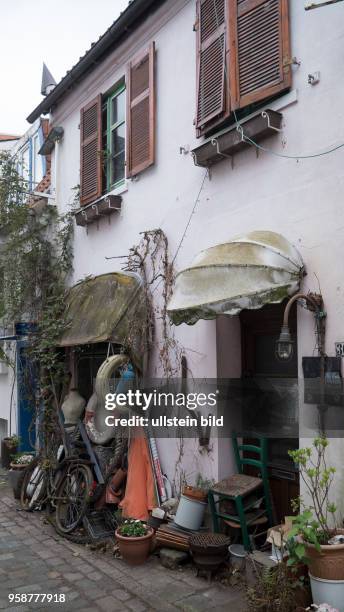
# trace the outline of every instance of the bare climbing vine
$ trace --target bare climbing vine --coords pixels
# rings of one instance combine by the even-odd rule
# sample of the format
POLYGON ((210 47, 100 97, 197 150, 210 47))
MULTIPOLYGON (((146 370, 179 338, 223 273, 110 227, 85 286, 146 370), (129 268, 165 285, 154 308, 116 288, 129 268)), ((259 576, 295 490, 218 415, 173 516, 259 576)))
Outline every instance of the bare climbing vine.
MULTIPOLYGON (((168 240, 164 232, 160 229, 149 230, 141 233, 142 237, 138 245, 134 245, 129 251, 129 255, 119 257, 124 260, 122 270, 139 273, 144 283, 144 294, 146 317, 145 327, 147 331, 148 346, 150 350, 154 345, 158 347, 159 362, 163 376, 168 380, 180 375, 180 367, 183 350, 176 339, 167 312, 167 305, 172 292, 174 277, 174 269, 169 257, 168 240), (162 287, 161 292, 157 293, 158 287, 162 287)), ((135 322, 131 331, 131 336, 136 337, 135 322)))

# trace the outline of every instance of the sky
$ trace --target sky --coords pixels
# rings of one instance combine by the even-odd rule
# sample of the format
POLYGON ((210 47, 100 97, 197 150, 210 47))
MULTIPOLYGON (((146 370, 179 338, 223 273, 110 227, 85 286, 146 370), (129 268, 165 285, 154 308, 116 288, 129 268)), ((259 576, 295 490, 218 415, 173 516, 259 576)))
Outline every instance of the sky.
POLYGON ((21 134, 29 127, 26 118, 42 99, 40 92, 43 60, 57 82, 78 60, 90 46, 92 42, 96 41, 127 6, 129 0, 58 0, 54 2, 47 0, 0 0, 0 79, 1 84, 0 105, 0 133, 21 134))

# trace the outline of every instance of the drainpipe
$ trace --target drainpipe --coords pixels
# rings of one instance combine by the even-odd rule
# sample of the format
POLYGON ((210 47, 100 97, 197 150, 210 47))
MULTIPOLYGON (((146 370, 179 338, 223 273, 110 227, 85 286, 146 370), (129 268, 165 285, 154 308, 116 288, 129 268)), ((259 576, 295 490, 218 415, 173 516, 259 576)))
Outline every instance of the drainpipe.
POLYGON ((57 207, 59 203, 58 184, 58 175, 59 155, 59 151, 60 139, 56 139, 55 143, 54 154, 54 180, 55 200, 55 204, 57 207))

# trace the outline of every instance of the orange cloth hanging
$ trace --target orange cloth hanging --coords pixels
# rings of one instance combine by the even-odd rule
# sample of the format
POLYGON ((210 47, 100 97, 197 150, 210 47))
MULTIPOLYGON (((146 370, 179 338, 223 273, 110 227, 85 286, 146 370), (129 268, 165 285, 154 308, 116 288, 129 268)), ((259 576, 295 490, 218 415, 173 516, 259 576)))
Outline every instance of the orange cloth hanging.
POLYGON ((123 517, 145 520, 149 519, 149 511, 153 509, 157 504, 155 492, 154 479, 147 439, 142 434, 140 437, 132 437, 128 455, 128 471, 125 496, 119 505, 122 509, 123 517))

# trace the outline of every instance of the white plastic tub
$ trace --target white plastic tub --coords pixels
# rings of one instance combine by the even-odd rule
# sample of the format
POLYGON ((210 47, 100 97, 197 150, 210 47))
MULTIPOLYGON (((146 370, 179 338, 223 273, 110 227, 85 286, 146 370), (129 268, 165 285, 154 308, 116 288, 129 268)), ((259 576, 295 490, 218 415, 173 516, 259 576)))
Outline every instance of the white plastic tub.
POLYGON ((202 525, 204 513, 207 503, 200 501, 181 495, 180 500, 175 518, 175 524, 183 528, 191 530, 198 531, 202 525))
POLYGON ((244 568, 246 563, 247 551, 245 550, 243 545, 239 544, 231 544, 228 549, 230 554, 230 561, 233 568, 240 570, 244 568))
POLYGON ((344 612, 344 580, 330 580, 314 577, 309 573, 313 602, 314 604, 319 605, 323 603, 326 603, 342 612, 344 612))

